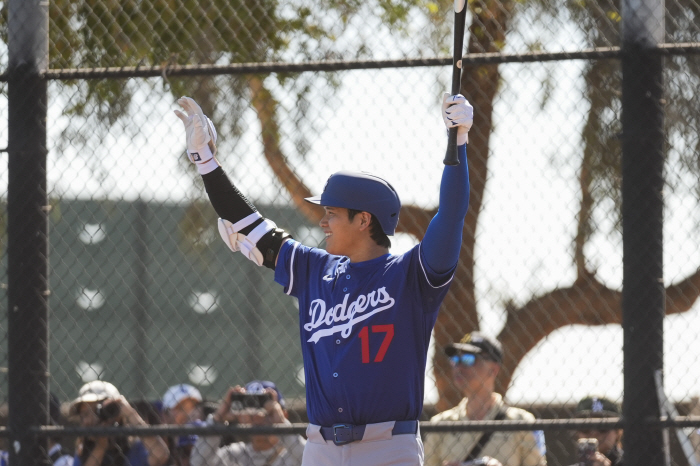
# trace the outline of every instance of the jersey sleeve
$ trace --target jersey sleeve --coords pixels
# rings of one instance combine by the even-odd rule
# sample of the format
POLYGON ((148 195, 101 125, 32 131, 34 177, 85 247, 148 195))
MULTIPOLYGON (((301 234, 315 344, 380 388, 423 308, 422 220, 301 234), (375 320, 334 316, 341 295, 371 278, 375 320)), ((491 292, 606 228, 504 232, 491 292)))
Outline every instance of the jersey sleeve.
POLYGON ((429 314, 437 312, 443 300, 449 289, 449 286, 454 275, 455 266, 444 272, 437 272, 424 260, 422 244, 419 244, 403 256, 408 258, 407 281, 416 291, 415 298, 421 302, 421 308, 425 314, 429 314))
POLYGON ((439 288, 444 286, 450 283, 454 275, 456 268, 456 264, 451 268, 444 272, 438 272, 433 269, 425 258, 424 253, 424 249, 422 246, 419 250, 419 258, 421 266, 421 271, 427 282, 428 286, 439 288))
POLYGON ((282 285, 286 294, 296 296, 296 284, 295 280, 296 276, 294 268, 294 260, 296 256, 296 251, 300 244, 299 242, 292 240, 288 240, 282 245, 278 254, 277 261, 275 268, 275 274, 274 279, 278 284, 282 285))
POLYGON ((440 190, 439 209, 427 229, 423 239, 423 257, 427 266, 436 273, 441 274, 454 269, 457 264, 462 243, 462 233, 464 225, 464 221, 469 205, 469 178, 466 145, 461 145, 458 149, 460 164, 456 166, 445 166, 441 182, 440 190))
POLYGON ((275 269, 275 281, 284 287, 284 293, 298 298, 303 291, 318 284, 326 273, 331 258, 340 256, 332 256, 322 249, 314 248, 303 245, 297 241, 289 239, 280 248, 275 269))

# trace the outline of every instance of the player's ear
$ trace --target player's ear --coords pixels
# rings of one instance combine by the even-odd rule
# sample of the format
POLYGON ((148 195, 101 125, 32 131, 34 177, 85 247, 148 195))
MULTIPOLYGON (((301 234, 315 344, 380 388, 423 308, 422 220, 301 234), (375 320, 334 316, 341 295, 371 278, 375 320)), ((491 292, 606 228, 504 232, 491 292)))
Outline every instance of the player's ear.
POLYGON ((369 228, 370 225, 372 220, 372 215, 368 212, 364 211, 360 213, 361 218, 361 222, 360 226, 365 228, 369 228))

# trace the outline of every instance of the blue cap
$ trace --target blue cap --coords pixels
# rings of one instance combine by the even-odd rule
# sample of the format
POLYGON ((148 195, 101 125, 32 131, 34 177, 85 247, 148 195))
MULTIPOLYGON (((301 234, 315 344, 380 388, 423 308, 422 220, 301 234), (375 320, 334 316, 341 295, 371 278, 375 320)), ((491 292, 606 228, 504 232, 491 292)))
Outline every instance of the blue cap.
POLYGON ((340 171, 330 176, 321 195, 305 198, 308 202, 324 206, 345 208, 368 212, 376 216, 384 233, 389 236, 393 236, 398 223, 401 204, 399 197, 394 188, 385 180, 377 176, 364 172, 340 171))
POLYGON ((277 387, 273 382, 269 381, 254 380, 245 385, 245 392, 252 394, 261 394, 265 393, 265 388, 270 388, 274 389, 277 394, 279 404, 285 409, 285 403, 284 398, 282 394, 277 387))
POLYGON ((199 390, 193 386, 186 384, 179 384, 170 387, 163 396, 162 405, 164 409, 172 409, 185 399, 192 399, 200 403, 203 399, 199 390))

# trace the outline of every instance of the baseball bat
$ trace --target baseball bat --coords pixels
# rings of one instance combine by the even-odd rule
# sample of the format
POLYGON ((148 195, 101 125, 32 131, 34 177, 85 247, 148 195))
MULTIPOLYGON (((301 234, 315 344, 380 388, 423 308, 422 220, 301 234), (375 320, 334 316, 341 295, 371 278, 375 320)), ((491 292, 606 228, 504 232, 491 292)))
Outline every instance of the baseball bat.
MULTIPOLYGON (((454 10, 455 14, 454 35, 453 60, 452 79, 451 95, 460 94, 463 45, 466 17, 466 0, 454 0, 454 10)), ((446 165, 459 165, 457 142, 457 128, 449 128, 448 145, 445 158, 442 162, 446 165)))

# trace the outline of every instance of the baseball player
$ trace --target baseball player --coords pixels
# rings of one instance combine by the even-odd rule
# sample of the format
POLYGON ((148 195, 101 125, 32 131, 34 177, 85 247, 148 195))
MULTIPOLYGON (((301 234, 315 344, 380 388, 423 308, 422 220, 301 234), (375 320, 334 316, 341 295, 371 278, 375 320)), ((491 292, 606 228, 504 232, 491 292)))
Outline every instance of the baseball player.
POLYGON ((184 97, 177 101, 186 112, 174 111, 185 125, 188 157, 197 167, 213 207, 219 216, 219 232, 231 251, 240 252, 257 265, 275 270, 274 280, 283 287, 285 293, 298 298, 300 335, 305 370, 308 430, 302 465, 422 465, 424 456, 418 426, 424 395, 424 378, 428 346, 439 308, 446 294, 458 261, 464 220, 470 200, 466 148, 474 110, 462 95, 443 95, 442 115, 447 128, 457 127, 460 165, 445 166, 441 181, 439 210, 431 222, 421 243, 402 255, 389 254, 390 241, 398 222, 401 203, 395 189, 383 178, 363 172, 340 171, 330 176, 321 195, 306 200, 324 207, 325 213, 319 224, 326 236, 326 250, 306 246, 292 239, 290 235, 264 216, 237 190, 216 160, 216 129, 193 99, 184 97))

